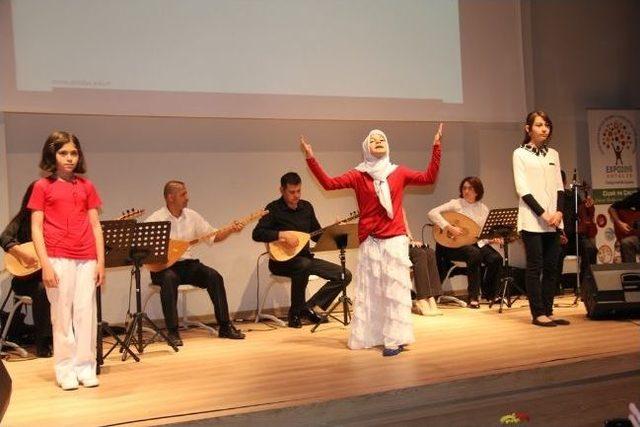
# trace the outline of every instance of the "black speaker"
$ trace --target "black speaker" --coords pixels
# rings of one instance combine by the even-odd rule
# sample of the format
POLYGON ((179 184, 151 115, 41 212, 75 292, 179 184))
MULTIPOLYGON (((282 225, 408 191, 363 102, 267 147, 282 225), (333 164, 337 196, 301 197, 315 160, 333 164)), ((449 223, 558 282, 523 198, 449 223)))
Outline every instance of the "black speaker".
POLYGON ((8 407, 12 390, 12 382, 8 372, 3 363, 0 359, 0 421, 2 420, 6 411, 8 407))
POLYGON ((582 293, 582 299, 586 308, 588 317, 594 319, 620 317, 633 317, 640 316, 640 263, 625 263, 621 264, 613 264, 591 265, 582 279, 581 289, 582 293))

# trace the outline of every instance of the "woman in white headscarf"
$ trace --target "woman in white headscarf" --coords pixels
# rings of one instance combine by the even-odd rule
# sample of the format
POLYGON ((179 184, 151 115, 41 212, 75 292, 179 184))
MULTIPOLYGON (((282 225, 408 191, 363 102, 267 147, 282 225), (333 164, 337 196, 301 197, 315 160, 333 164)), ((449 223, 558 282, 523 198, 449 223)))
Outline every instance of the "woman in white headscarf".
POLYGON ((439 168, 441 151, 442 123, 434 138, 431 161, 425 171, 417 171, 390 163, 388 142, 385 134, 379 130, 372 130, 362 143, 364 161, 341 176, 329 177, 314 156, 311 146, 301 136, 300 145, 305 153, 307 162, 312 172, 327 191, 351 187, 355 191, 360 214, 358 229, 360 248, 353 320, 348 345, 352 350, 384 345, 383 356, 392 356, 401 352, 404 346, 415 341, 411 322, 410 269, 411 264, 408 254, 408 241, 402 208, 404 187, 408 185, 427 185, 435 182, 439 168))

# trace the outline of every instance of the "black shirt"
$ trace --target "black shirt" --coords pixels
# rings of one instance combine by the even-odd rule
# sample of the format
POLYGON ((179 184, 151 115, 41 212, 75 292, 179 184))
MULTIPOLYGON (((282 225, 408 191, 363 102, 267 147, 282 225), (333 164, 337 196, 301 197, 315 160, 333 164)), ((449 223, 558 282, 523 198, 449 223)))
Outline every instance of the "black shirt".
MULTIPOLYGON (((292 209, 287 206, 282 197, 268 204, 265 208, 269 213, 261 218, 251 234, 254 241, 267 243, 278 240, 278 231, 299 231, 307 233, 313 232, 321 228, 311 203, 305 200, 300 200, 296 209, 292 209)), ((308 243, 298 255, 312 257, 308 243)), ((315 242, 319 239, 320 235, 312 237, 315 242)))
POLYGON ((630 195, 623 199, 616 202, 611 205, 611 208, 616 209, 629 209, 637 211, 640 211, 640 191, 636 191, 636 192, 630 195))
POLYGON ((30 211, 26 211, 16 215, 6 227, 0 236, 0 245, 5 252, 7 252, 14 246, 31 241, 31 226, 30 211))

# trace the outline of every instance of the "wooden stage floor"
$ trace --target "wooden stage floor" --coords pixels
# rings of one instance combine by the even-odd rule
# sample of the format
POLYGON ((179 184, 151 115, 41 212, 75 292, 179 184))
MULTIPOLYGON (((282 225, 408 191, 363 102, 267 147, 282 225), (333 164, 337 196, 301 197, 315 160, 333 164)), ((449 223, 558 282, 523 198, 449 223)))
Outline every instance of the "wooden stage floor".
MULTIPOLYGON (((477 387, 482 387, 481 376, 528 370, 637 353, 640 348, 639 321, 592 321, 587 319, 583 306, 556 308, 556 315, 572 321, 571 326, 546 328, 532 326, 526 300, 500 314, 484 305, 479 311, 445 306, 441 317, 413 317, 417 342, 396 357, 382 358, 380 349, 353 351, 346 348, 348 330, 337 323, 326 325, 312 335, 309 325, 299 330, 286 328, 269 329, 266 325, 249 323, 237 324, 248 333, 245 341, 212 338, 204 331, 193 329, 182 333, 185 346, 176 354, 167 345, 158 343, 147 347, 138 364, 129 358, 125 363, 113 354, 106 361, 98 388, 64 392, 55 385, 52 359, 4 362, 13 380, 14 389, 3 426, 155 425, 320 402, 394 390, 445 383, 478 377, 477 387)), ((566 296, 555 301, 568 306, 573 298, 566 296)))

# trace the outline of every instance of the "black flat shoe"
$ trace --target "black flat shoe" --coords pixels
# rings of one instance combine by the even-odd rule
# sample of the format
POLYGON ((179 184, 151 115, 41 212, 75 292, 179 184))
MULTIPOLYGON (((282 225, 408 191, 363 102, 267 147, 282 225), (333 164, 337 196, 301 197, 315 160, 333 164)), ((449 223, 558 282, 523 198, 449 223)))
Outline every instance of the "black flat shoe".
POLYGON ((303 317, 304 318, 310 322, 315 324, 318 323, 323 323, 323 318, 310 308, 303 308, 299 313, 299 317, 303 317))
POLYGON ((172 341, 175 346, 183 346, 183 342, 178 332, 168 332, 168 338, 172 341))
POLYGON ((243 333, 232 324, 226 324, 228 325, 223 325, 219 327, 219 331, 218 333, 220 338, 224 338, 240 340, 245 338, 245 334, 243 333))
POLYGON ((540 321, 536 319, 533 319, 532 322, 533 325, 544 327, 556 327, 557 325, 554 321, 544 322, 540 321))
POLYGON ((299 315, 289 315, 288 320, 288 327, 295 328, 302 328, 302 322, 299 315))
POLYGON ((563 319, 552 319, 553 322, 557 325, 563 326, 566 325, 570 325, 571 322, 567 320, 563 319))

